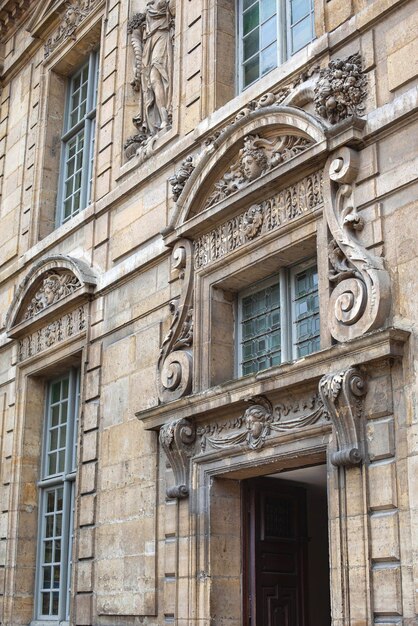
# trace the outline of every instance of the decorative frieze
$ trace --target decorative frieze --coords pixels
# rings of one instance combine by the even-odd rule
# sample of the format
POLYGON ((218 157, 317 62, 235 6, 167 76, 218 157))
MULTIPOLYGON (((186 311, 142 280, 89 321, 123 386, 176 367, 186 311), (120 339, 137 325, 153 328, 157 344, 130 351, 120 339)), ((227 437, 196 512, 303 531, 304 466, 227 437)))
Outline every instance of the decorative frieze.
POLYGON ((84 305, 67 314, 66 314, 28 335, 18 340, 18 360, 22 361, 39 353, 82 332, 86 329, 86 306, 84 305))
POLYGON ((390 281, 382 258, 375 255, 363 246, 356 233, 364 227, 364 221, 356 209, 353 194, 353 184, 357 176, 359 165, 358 153, 348 148, 342 148, 329 159, 326 169, 328 173, 324 178, 324 204, 325 214, 332 238, 328 246, 329 264, 329 278, 332 290, 329 301, 328 324, 331 334, 337 341, 346 341, 382 326, 386 319, 390 308, 390 281))
POLYGON ((206 234, 201 236, 194 242, 195 254, 194 262, 196 271, 221 258, 257 237, 261 235, 275 230, 306 213, 312 211, 323 204, 323 171, 320 170, 304 178, 297 183, 284 189, 271 198, 252 206, 244 212, 235 217, 230 219, 206 234))
POLYGON ((363 398, 367 391, 367 385, 363 374, 356 368, 351 368, 342 371, 324 376, 319 383, 319 392, 323 403, 335 428, 338 445, 338 451, 333 454, 331 458, 332 463, 337 466, 352 466, 360 464, 363 460, 364 454, 361 448, 360 420, 362 413, 363 398))
POLYGON ((315 87, 315 93, 314 102, 317 113, 332 124, 339 122, 350 116, 358 116, 364 114, 365 106, 367 79, 362 69, 362 60, 359 52, 344 59, 332 60, 327 67, 320 70, 319 79, 315 87))
POLYGON ((265 445, 268 437, 274 433, 285 433, 312 425, 316 423, 323 418, 327 419, 327 413, 319 396, 316 392, 307 399, 273 406, 266 396, 255 396, 248 401, 250 405, 242 416, 220 423, 213 423, 197 426, 197 435, 200 441, 201 452, 206 452, 208 448, 220 450, 233 448, 237 446, 243 446, 253 450, 259 450, 265 445))
POLYGON ((73 2, 69 3, 66 10, 61 23, 57 30, 47 41, 44 47, 44 57, 47 58, 60 43, 66 39, 71 38, 75 38, 75 32, 78 26, 93 9, 98 5, 101 0, 74 0, 73 2))
POLYGON ((172 122, 172 106, 174 34, 175 0, 154 0, 147 3, 145 12, 133 15, 128 24, 128 29, 134 54, 134 74, 131 83, 134 92, 138 94, 138 110, 132 121, 138 133, 127 139, 125 146, 125 151, 127 158, 131 158, 143 148, 144 154, 149 154, 150 145, 146 150, 147 144, 152 143, 152 138, 170 129, 172 122))
POLYGON ((61 300, 67 296, 73 293, 82 286, 80 280, 73 274, 69 272, 58 273, 56 272, 50 272, 44 276, 41 287, 35 293, 22 317, 23 320, 28 320, 50 306, 61 300))
POLYGON ((193 244, 188 240, 181 240, 174 247, 172 257, 172 272, 182 283, 180 299, 171 301, 169 306, 172 317, 170 328, 163 341, 157 365, 157 382, 160 401, 165 402, 177 399, 191 392, 192 372, 193 317, 192 299, 193 291, 193 244))
POLYGON ((265 139, 257 135, 248 135, 244 138, 243 147, 239 152, 238 158, 220 180, 214 184, 215 189, 208 198, 205 207, 206 208, 226 198, 237 191, 247 186, 253 181, 277 166, 304 151, 313 144, 312 140, 299 136, 285 135, 279 137, 275 140, 265 139))

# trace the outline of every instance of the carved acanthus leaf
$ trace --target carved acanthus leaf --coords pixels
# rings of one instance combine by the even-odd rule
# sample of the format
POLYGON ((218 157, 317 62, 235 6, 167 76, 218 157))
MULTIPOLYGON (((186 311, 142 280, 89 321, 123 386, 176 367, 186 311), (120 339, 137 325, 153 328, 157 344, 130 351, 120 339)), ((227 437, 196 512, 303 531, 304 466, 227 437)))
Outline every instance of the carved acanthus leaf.
POLYGON ((265 139, 257 135, 247 135, 244 139, 242 148, 239 152, 237 159, 219 181, 214 184, 215 189, 208 198, 205 207, 206 208, 226 198, 237 191, 247 186, 253 181, 282 163, 304 151, 313 144, 312 140, 299 136, 284 135, 279 137, 275 140, 265 139))
POLYGON ((199 269, 221 258, 259 236, 277 229, 289 222, 321 206, 323 202, 322 180, 323 174, 321 170, 306 177, 294 185, 284 189, 271 198, 264 200, 259 204, 252 205, 244 212, 220 225, 208 233, 201 236, 194 242, 195 252, 195 269, 199 269))
POLYGON ((68 272, 63 273, 49 272, 44 277, 41 285, 32 298, 25 312, 23 313, 22 320, 28 320, 50 306, 69 295, 73 293, 82 286, 80 281, 75 275, 68 272))
POLYGON ((147 3, 145 12, 136 14, 128 21, 128 29, 134 54, 134 70, 131 85, 134 91, 138 96, 138 110, 133 119, 133 123, 138 132, 127 140, 125 144, 125 153, 128 159, 137 154, 143 159, 150 155, 153 150, 155 136, 163 134, 171 128, 172 122, 172 99, 173 77, 174 33, 175 0, 153 0, 147 3))
POLYGON ((361 448, 360 421, 362 410, 362 401, 367 389, 365 378, 357 368, 351 368, 332 374, 326 375, 320 380, 319 391, 322 401, 335 428, 338 445, 338 451, 332 455, 331 460, 335 466, 351 466, 361 464, 364 455, 361 448))
POLYGON ((188 240, 180 240, 174 247, 172 257, 172 266, 182 284, 180 299, 171 301, 169 306, 172 317, 170 328, 162 343, 157 366, 157 374, 159 398, 163 402, 177 399, 190 393, 192 377, 193 314, 192 302, 193 290, 193 244, 188 240))
POLYGON ((78 26, 93 9, 98 5, 101 0, 74 0, 73 2, 69 3, 66 10, 62 21, 56 32, 48 39, 44 47, 44 57, 47 58, 56 47, 65 39, 75 36, 75 32, 78 26))
POLYGON ((280 404, 274 407, 266 396, 255 396, 248 401, 250 405, 242 416, 221 424, 217 423, 212 423, 205 426, 198 426, 197 431, 202 452, 206 451, 208 445, 215 450, 227 449, 242 445, 254 450, 260 450, 265 444, 267 439, 272 432, 283 433, 313 425, 326 415, 322 402, 317 393, 307 401, 298 401, 291 403, 280 404), (295 417, 287 418, 290 413, 295 414, 295 417), (233 430, 232 434, 223 434, 229 430, 233 430))
POLYGON ((333 290, 330 297, 328 320, 332 336, 340 342, 359 336, 382 325, 388 315, 390 303, 390 286, 388 274, 384 267, 382 258, 374 255, 362 245, 356 234, 363 226, 363 220, 358 214, 355 206, 352 185, 357 175, 359 164, 358 154, 349 148, 343 148, 329 159, 328 165, 329 176, 324 176, 324 203, 326 219, 333 239, 329 245, 330 278, 333 290))
POLYGON ((159 438, 162 447, 173 470, 174 476, 175 486, 167 489, 167 497, 180 499, 188 496, 190 491, 189 482, 189 473, 190 459, 194 453, 194 444, 196 437, 196 430, 194 425, 190 420, 184 419, 178 419, 163 426, 160 431, 159 438))
POLYGON ((328 67, 321 69, 315 91, 315 107, 318 114, 333 124, 338 122, 350 116, 358 116, 363 114, 365 106, 367 79, 362 70, 362 62, 360 52, 345 59, 337 59, 330 62, 328 67))

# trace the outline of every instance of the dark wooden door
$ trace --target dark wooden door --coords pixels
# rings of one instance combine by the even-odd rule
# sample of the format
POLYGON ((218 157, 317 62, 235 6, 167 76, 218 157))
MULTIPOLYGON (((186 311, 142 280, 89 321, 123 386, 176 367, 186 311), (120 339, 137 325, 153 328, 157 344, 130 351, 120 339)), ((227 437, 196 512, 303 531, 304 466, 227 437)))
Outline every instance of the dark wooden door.
POLYGON ((306 494, 303 488, 275 479, 264 478, 244 481, 244 508, 245 575, 247 584, 245 609, 248 626, 308 626, 307 615, 306 555, 307 549, 306 494))

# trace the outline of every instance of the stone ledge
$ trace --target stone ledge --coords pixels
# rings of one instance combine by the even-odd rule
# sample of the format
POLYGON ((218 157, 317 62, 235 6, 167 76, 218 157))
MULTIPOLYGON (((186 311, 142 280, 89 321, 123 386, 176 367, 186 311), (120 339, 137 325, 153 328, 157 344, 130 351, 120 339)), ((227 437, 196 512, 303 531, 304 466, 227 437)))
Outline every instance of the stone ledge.
POLYGON ((208 419, 214 414, 219 419, 235 410, 243 410, 246 406, 246 401, 253 396, 288 391, 299 386, 315 385, 323 375, 354 366, 366 366, 389 358, 396 359, 403 357, 403 346, 408 340, 410 332, 393 327, 366 334, 360 338, 333 346, 293 362, 286 363, 251 376, 229 381, 190 396, 136 413, 136 417, 142 421, 146 430, 156 430, 166 423, 179 418, 208 419))

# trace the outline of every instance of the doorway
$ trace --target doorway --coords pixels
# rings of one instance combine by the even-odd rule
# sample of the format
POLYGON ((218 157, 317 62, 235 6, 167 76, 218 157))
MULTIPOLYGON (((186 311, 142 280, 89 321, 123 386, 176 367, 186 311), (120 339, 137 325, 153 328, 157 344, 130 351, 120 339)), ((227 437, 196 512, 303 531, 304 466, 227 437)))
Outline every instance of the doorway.
POLYGON ((276 475, 242 481, 244 564, 244 614, 247 626, 331 626, 329 587, 328 522, 326 491, 326 466, 319 466, 286 472, 276 475))

